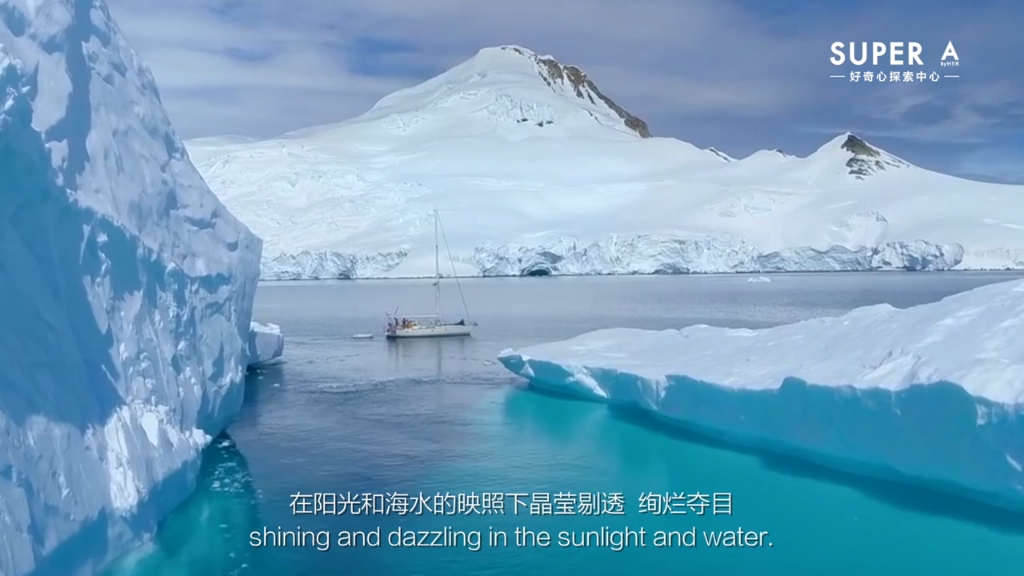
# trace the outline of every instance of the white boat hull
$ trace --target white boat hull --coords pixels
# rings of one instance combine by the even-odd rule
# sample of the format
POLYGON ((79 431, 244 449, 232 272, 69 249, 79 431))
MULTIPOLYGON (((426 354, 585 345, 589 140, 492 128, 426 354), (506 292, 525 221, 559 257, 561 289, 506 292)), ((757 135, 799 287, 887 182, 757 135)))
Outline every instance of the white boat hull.
POLYGON ((422 326, 416 326, 409 328, 399 328, 387 332, 385 336, 389 339, 412 338, 448 337, 465 336, 470 336, 473 327, 471 325, 449 324, 440 324, 442 325, 422 326))

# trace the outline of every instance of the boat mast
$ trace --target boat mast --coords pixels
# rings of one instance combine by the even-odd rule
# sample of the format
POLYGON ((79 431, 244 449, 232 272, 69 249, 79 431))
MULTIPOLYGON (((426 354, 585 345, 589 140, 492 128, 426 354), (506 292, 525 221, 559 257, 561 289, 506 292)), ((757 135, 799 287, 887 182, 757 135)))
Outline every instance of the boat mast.
POLYGON ((437 229, 439 229, 441 236, 445 243, 447 253, 452 270, 452 276, 456 283, 466 316, 463 320, 470 321, 470 314, 466 302, 464 293, 462 290, 459 277, 443 227, 439 222, 439 217, 435 208, 435 222, 437 229))
POLYGON ((438 232, 439 224, 439 214, 435 207, 434 212, 435 251, 435 275, 434 279, 435 295, 435 312, 438 319, 440 319, 440 300, 441 296, 440 291, 440 278, 439 255, 439 236, 438 232))

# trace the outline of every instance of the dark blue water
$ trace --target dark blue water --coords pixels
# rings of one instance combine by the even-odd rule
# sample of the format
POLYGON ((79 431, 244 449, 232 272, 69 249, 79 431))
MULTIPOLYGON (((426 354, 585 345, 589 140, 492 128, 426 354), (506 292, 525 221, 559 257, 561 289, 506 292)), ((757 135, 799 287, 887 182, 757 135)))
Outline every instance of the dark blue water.
MULTIPOLYGON (((289 283, 260 287, 256 319, 279 323, 287 336, 285 363, 249 375, 245 407, 230 430, 208 450, 198 492, 165 522, 157 538, 112 572, 124 575, 461 575, 666 573, 694 575, 767 574, 833 575, 892 574, 1019 574, 1024 564, 1024 519, 954 497, 832 472, 768 454, 739 451, 655 423, 641 415, 600 405, 549 397, 528 390, 493 361, 500 349, 570 337, 588 330, 617 326, 659 329, 697 323, 752 328, 841 313, 854 307, 884 302, 903 308, 1013 276, 998 274, 893 274, 776 275, 769 284, 749 284, 745 277, 709 276, 501 279, 462 281, 477 328, 473 338, 394 342, 350 339, 353 333, 379 332, 384 312, 401 305, 407 314, 433 309, 430 283, 415 281, 289 283), (333 493, 335 509, 351 495, 372 505, 387 498, 395 514, 293 515, 294 494, 333 493), (389 547, 387 534, 397 530, 480 532, 479 550, 471 537, 440 547, 389 547), (278 530, 330 531, 331 546, 251 546, 250 531, 278 530), (629 548, 617 551, 616 540, 559 545, 558 534, 644 529, 644 547, 632 535, 629 548), (401 516, 401 504, 421 494, 462 509, 401 516), (380 547, 339 547, 338 533, 379 529, 385 541, 380 547), (708 546, 703 533, 753 531, 743 547, 708 546), (696 534, 696 545, 655 546, 656 531, 696 534), (516 542, 516 528, 549 533, 551 542, 516 542), (667 495, 643 501, 675 513, 640 513, 641 494, 667 495), (523 504, 537 503, 514 514, 512 493, 523 493, 523 504), (689 505, 718 494, 719 509, 689 505), (606 514, 582 514, 591 500, 604 505, 606 514), (494 510, 503 493, 506 514, 476 514, 494 510)), ((450 286, 445 298, 454 314, 461 311, 456 291, 450 286)))

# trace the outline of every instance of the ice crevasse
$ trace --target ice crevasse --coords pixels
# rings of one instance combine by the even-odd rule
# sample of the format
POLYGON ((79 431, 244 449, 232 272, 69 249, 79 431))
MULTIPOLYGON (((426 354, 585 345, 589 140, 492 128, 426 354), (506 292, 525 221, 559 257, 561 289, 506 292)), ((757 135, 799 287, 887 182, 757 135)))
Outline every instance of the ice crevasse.
POLYGON ((162 107, 152 75, 124 40, 103 2, 92 0, 0 0, 0 314, 5 328, 0 332, 0 513, 0 575, 88 575, 132 545, 190 493, 195 484, 200 452, 238 410, 242 400, 252 303, 258 277, 262 242, 221 205, 191 164, 162 107))
POLYGON ((783 452, 856 473, 910 481, 1024 512, 1024 280, 985 286, 913 308, 897 309, 885 304, 857 309, 843 316, 823 318, 758 330, 733 329, 696 325, 677 330, 653 331, 619 328, 596 331, 563 341, 504 351, 498 357, 505 367, 541 388, 639 408, 701 432, 733 442, 783 452))

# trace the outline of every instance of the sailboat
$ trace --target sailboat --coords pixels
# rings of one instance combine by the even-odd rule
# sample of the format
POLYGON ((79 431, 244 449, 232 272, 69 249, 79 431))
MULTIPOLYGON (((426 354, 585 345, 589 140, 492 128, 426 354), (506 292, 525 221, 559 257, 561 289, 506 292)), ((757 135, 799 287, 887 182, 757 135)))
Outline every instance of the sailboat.
POLYGON ((469 321, 469 313, 445 236, 446 250, 452 266, 453 277, 456 282, 465 312, 465 317, 457 322, 446 322, 441 315, 441 282, 439 248, 440 236, 444 234, 441 228, 439 215, 437 209, 433 210, 435 243, 435 269, 433 286, 435 293, 435 313, 431 315, 405 316, 398 316, 398 309, 394 313, 386 314, 385 321, 385 335, 386 339, 470 336, 475 323, 469 321))

